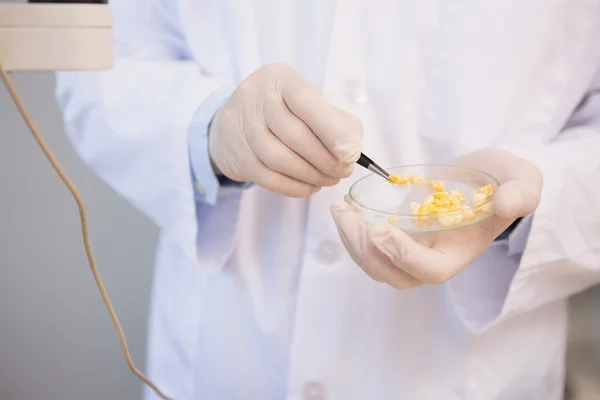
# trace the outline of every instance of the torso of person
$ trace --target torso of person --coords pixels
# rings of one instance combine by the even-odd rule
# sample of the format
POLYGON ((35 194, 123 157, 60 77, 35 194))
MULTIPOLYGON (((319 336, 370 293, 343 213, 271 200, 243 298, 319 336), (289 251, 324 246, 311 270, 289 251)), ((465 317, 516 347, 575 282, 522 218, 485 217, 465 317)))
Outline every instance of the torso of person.
MULTIPOLYGON (((369 279, 346 254, 330 215, 329 204, 345 196, 352 182, 366 173, 357 168, 353 176, 333 188, 325 188, 308 199, 288 199, 256 187, 247 190, 240 201, 235 253, 223 268, 200 280, 178 263, 178 247, 163 236, 158 252, 149 341, 149 373, 167 392, 180 399, 239 400, 454 400, 559 400, 562 396, 566 326, 565 303, 550 304, 497 325, 478 335, 470 333, 462 324, 443 284, 398 291, 369 279)), ((332 103, 358 116, 364 124, 363 151, 383 166, 448 162, 460 155, 485 147, 517 142, 542 143, 557 135, 585 92, 593 46, 599 46, 598 0, 495 0, 491 1, 443 0, 259 0, 179 0, 172 5, 189 46, 188 58, 196 60, 206 74, 232 76, 240 80, 259 67, 270 62, 288 62, 318 86, 332 103)), ((504 243, 497 243, 469 268, 517 268, 519 257, 508 256, 504 243)))

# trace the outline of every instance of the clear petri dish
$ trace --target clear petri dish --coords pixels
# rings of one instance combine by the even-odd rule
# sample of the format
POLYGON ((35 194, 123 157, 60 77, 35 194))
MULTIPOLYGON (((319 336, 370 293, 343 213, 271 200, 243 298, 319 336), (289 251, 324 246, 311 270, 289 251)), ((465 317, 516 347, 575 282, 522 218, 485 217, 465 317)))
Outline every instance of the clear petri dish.
POLYGON ((500 183, 491 175, 482 171, 462 166, 450 165, 422 164, 396 167, 385 169, 391 174, 403 177, 419 176, 424 178, 423 182, 398 184, 393 185, 377 175, 371 174, 356 181, 349 190, 349 197, 354 208, 358 210, 368 224, 392 224, 408 233, 426 233, 447 231, 461 228, 481 222, 493 215, 493 196, 500 183), (429 196, 444 196, 429 186, 431 182, 442 180, 444 184, 443 193, 459 192, 463 198, 460 202, 461 208, 438 206, 439 211, 416 214, 414 203, 423 204, 429 196), (483 199, 475 197, 476 191, 490 184, 492 193, 483 199))

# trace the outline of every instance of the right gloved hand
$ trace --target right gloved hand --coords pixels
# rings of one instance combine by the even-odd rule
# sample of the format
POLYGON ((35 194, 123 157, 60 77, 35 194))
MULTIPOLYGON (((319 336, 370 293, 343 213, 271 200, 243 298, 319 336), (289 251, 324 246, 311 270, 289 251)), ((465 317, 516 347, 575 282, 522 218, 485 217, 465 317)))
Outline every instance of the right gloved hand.
POLYGON ((269 64, 257 70, 240 84, 216 116, 209 135, 209 148, 212 161, 219 173, 234 181, 243 182, 250 181, 271 191, 292 197, 305 197, 317 191, 324 186, 334 186, 342 178, 349 177, 361 151, 362 125, 356 117, 330 104, 318 89, 293 68, 284 64, 269 64))

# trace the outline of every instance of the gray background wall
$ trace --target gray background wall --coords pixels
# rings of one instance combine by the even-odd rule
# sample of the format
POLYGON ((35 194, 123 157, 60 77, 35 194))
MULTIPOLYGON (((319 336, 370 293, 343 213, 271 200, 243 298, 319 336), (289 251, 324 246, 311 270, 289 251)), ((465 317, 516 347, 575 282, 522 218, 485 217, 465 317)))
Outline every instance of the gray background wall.
MULTIPOLYGON (((70 195, 43 156, 9 99, 5 89, 0 86, 0 400, 127 400, 140 398, 140 384, 129 374, 122 357, 119 342, 90 273, 82 245, 78 213, 70 195)), ((54 100, 54 80, 51 74, 23 74, 16 76, 17 85, 45 138, 82 193, 89 212, 91 235, 98 265, 129 340, 132 353, 139 367, 143 368, 144 361, 148 295, 152 276, 153 254, 157 232, 153 225, 114 193, 89 171, 77 157, 63 132, 60 114, 54 100)))

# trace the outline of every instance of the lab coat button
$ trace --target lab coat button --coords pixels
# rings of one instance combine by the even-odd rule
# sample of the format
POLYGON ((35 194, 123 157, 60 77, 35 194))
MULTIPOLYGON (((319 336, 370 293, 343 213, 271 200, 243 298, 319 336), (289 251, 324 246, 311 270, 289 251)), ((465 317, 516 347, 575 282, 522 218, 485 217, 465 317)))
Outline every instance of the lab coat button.
POLYGON ((325 394, 326 396, 326 391, 324 385, 318 382, 307 382, 304 387, 304 399, 309 400, 322 400, 326 399, 325 394))
POLYGON ((368 98, 366 89, 365 85, 360 82, 359 80, 355 79, 350 79, 346 81, 345 87, 346 94, 347 100, 354 104, 364 104, 368 102, 368 98))
POLYGON ((342 251, 341 246, 336 242, 331 240, 327 240, 320 244, 316 250, 315 255, 317 259, 321 262, 325 264, 332 264, 338 261, 342 255, 342 251))

